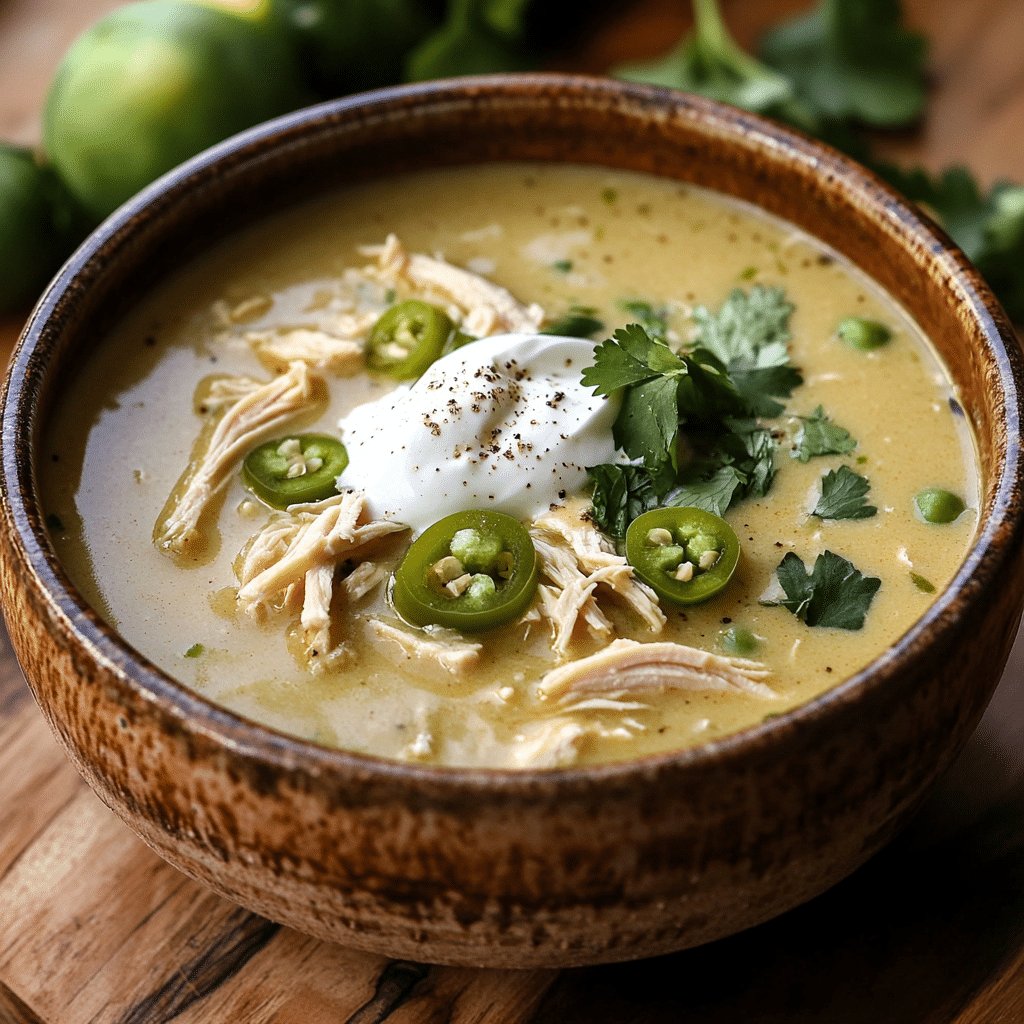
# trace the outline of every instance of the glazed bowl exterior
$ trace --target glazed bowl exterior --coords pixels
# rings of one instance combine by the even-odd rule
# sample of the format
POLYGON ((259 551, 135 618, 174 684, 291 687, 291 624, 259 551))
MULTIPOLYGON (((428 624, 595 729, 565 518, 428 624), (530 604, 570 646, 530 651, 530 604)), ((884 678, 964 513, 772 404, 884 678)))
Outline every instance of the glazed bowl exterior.
POLYGON ((0 587, 11 639, 38 702, 68 756, 104 802, 162 857, 227 898, 316 937, 393 956, 451 964, 521 967, 575 965, 653 955, 703 943, 766 920, 832 886, 887 842, 913 813, 971 733, 1001 673, 1024 602, 1020 461, 1021 357, 1007 320, 977 274, 937 227, 868 173, 825 147, 744 112, 678 93, 598 79, 532 75, 461 80, 386 90, 298 112, 231 140, 172 172, 116 213, 87 241, 43 297, 23 337, 7 378, 3 422, 0 587), (982 481, 977 539, 953 581, 918 624, 863 671, 802 707, 735 735, 685 751, 595 767, 520 772, 419 767, 322 747, 250 722, 197 696, 156 668, 106 625, 72 587, 49 542, 36 484, 38 438, 71 368, 140 293, 206 246, 271 211, 350 182, 421 168, 502 160, 572 162, 643 171, 717 189, 787 219, 837 249, 879 281, 928 332, 949 368, 977 437, 982 481))

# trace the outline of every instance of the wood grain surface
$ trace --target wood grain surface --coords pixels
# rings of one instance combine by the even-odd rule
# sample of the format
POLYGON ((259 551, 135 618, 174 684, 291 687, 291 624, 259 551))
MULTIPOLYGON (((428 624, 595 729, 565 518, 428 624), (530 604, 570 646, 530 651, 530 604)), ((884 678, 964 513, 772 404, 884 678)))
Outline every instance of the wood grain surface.
MULTIPOLYGON (((1018 1024, 1024 1019, 1024 647, 1020 642, 981 727, 937 793, 902 837, 852 877, 820 898, 768 924, 707 947, 637 963, 563 971, 504 972, 432 967, 355 952, 313 940, 264 920, 209 893, 159 860, 102 805, 63 759, 25 686, 5 636, 0 630, 0 1021, 15 1024, 178 1024, 347 1022, 351 1024, 647 1022, 799 1024, 1018 1024)), ((919 129, 877 139, 887 155, 938 170, 953 162, 967 164, 983 182, 1024 177, 1024 0, 909 0, 906 14, 931 40, 932 101, 919 129)), ((28 145, 38 140, 39 112, 52 69, 79 28, 116 5, 108 0, 0 0, 0 138, 28 145)), ((689 25, 686 0, 642 0, 612 13, 559 68, 600 73, 612 63, 665 50, 689 25)), ((800 0, 724 0, 725 16, 747 47, 779 16, 808 6, 800 0)), ((12 349, 24 318, 0 320, 0 359, 12 349)))

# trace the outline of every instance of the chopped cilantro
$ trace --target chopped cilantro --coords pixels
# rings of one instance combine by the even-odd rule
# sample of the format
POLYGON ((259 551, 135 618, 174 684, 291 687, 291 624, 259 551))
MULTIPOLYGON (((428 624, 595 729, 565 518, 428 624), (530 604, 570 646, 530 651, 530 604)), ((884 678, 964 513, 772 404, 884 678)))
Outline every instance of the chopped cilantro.
POLYGON ((54 513, 48 513, 45 518, 46 525, 48 529, 54 532, 65 532, 65 526, 59 516, 54 513))
POLYGON ((605 187, 601 192, 601 198, 606 204, 611 205, 617 201, 618 195, 618 191, 612 187, 605 187))
POLYGON ((619 304, 622 310, 637 321, 651 338, 663 342, 667 341, 668 323, 668 309, 663 306, 656 306, 643 300, 622 300, 619 304))
MULTIPOLYGON (((834 424, 824 412, 823 406, 819 405, 809 417, 799 417, 803 424, 796 436, 796 447, 791 454, 802 462, 807 462, 812 457, 837 454, 842 455, 848 454, 856 448, 857 442, 845 429, 834 424)), ((858 458, 858 462, 867 460, 863 457, 858 458)))
POLYGON ((793 306, 786 301, 782 289, 755 285, 748 294, 737 288, 731 293, 717 314, 712 314, 702 305, 693 310, 693 318, 699 328, 699 343, 725 364, 733 384, 747 402, 753 415, 771 418, 779 415, 785 407, 774 398, 788 397, 802 381, 800 373, 790 365, 787 343, 789 339, 788 322, 793 306))
POLYGON ((925 593, 932 594, 936 592, 936 586, 922 576, 914 572, 910 572, 910 577, 917 589, 925 593))
POLYGON ((869 481, 844 465, 835 470, 830 471, 821 478, 822 493, 816 506, 811 514, 823 519, 861 519, 874 516, 877 512, 877 507, 866 504, 865 496, 870 488, 869 481))
POLYGON ((778 579, 786 597, 778 603, 787 608, 809 626, 828 626, 850 630, 861 629, 870 604, 881 583, 878 578, 866 577, 848 561, 830 550, 817 557, 812 571, 809 575, 803 562, 794 552, 788 552, 777 570, 778 579))
POLYGON ((574 265, 572 260, 565 259, 555 261, 550 265, 553 270, 563 273, 568 273, 572 271, 574 265))
POLYGON ((758 273, 758 268, 754 266, 748 266, 740 274, 741 279, 746 280, 752 280, 758 273))
POLYGON ((205 653, 205 646, 201 643, 194 643, 188 650, 184 652, 184 657, 189 658, 198 658, 205 653))
POLYGON ((541 333, 551 335, 571 337, 587 338, 604 329, 604 322, 595 317, 596 308, 574 305, 569 308, 566 314, 548 325, 541 333))

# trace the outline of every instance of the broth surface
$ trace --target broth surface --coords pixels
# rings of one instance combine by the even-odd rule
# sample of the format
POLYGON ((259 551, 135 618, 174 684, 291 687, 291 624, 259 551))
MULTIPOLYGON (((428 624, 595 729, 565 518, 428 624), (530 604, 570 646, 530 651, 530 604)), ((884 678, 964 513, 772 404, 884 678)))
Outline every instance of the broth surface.
MULTIPOLYGON (((740 626, 755 635, 777 699, 690 689, 627 698, 628 709, 592 708, 576 715, 591 726, 570 748, 578 763, 619 760, 692 745, 736 731, 812 698, 860 669, 903 634, 936 597, 920 588, 922 579, 940 592, 959 566, 974 535, 978 488, 972 439, 945 372, 917 327, 872 281, 806 234, 734 201, 674 182, 597 168, 513 165, 446 170, 360 186, 274 218, 206 254, 143 300, 92 356, 57 406, 43 449, 42 483, 54 544, 79 590, 136 649, 194 690, 246 716, 320 742, 384 756, 469 766, 531 764, 518 754, 565 710, 538 710, 530 689, 553 664, 545 623, 508 626, 485 638, 480 664, 465 679, 403 658, 387 643, 362 642, 356 668, 312 676, 292 656, 287 618, 260 623, 233 611, 234 558, 267 518, 235 476, 220 507, 213 557, 185 567, 152 544, 152 527, 186 464, 200 425, 191 400, 196 384, 210 373, 269 377, 238 337, 241 331, 304 326, 324 329, 337 316, 343 270, 369 262, 356 247, 380 243, 394 230, 409 252, 435 254, 486 277, 556 319, 574 305, 593 307, 605 326, 598 339, 636 319, 622 305, 634 299, 667 308, 673 345, 692 340, 694 306, 717 310, 735 287, 781 286, 792 304, 790 358, 805 378, 771 426, 778 435, 777 474, 767 498, 744 501, 726 513, 744 552, 727 590, 706 605, 666 610, 668 627, 654 636, 627 610, 603 604, 621 636, 677 642, 721 653, 722 632, 740 626), (882 582, 860 631, 806 626, 785 607, 760 604, 785 553, 793 550, 808 567, 827 548, 882 582), (877 515, 861 520, 822 520, 811 516, 824 473, 844 464, 868 478, 877 515), (801 421, 819 406, 858 441, 852 454, 799 461, 789 455, 801 421), (948 526, 927 525, 914 512, 913 495, 934 485, 963 495, 969 510, 948 526), (850 314, 882 321, 894 331, 890 343, 867 353, 837 340, 836 325, 850 314), (250 309, 242 326, 225 326, 224 309, 250 309)), ((392 386, 382 377, 361 373, 347 379, 328 376, 331 401, 311 429, 333 434, 339 417, 392 386)), ((361 603, 345 626, 362 635, 368 616, 390 614, 381 586, 361 603)), ((603 645, 581 634, 575 653, 587 655, 603 645)))

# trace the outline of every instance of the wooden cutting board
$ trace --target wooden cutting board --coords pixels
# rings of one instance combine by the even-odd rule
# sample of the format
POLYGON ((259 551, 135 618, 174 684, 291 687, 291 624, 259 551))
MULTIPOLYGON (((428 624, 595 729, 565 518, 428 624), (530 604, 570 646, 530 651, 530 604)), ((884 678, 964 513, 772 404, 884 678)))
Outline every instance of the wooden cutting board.
MULTIPOLYGON (((20 1024, 191 1024, 479 1022, 549 1024, 685 1021, 689 1024, 937 1024, 1024 1021, 1024 644, 1019 643, 997 695, 974 739, 919 818, 897 842, 833 891, 769 924, 704 948, 631 964, 561 971, 506 972, 433 967, 355 952, 304 937, 216 897, 159 860, 100 803, 63 758, 26 688, 5 636, 0 630, 0 1022, 20 1024)), ((985 184, 999 178, 1024 179, 1024 0, 915 0, 904 7, 932 40, 933 102, 921 130, 880 140, 887 153, 934 169, 966 162, 985 184)), ((0 138, 29 145, 37 139, 39 109, 52 68, 79 28, 115 5, 108 0, 0 0, 0 138)), ((618 60, 652 54, 680 35, 689 24, 686 0, 642 0, 623 9, 558 66, 597 73, 618 60)), ((799 0, 723 0, 726 17, 745 46, 782 14, 807 6, 799 0)), ((24 317, 0 321, 0 359, 11 350, 24 317)))

